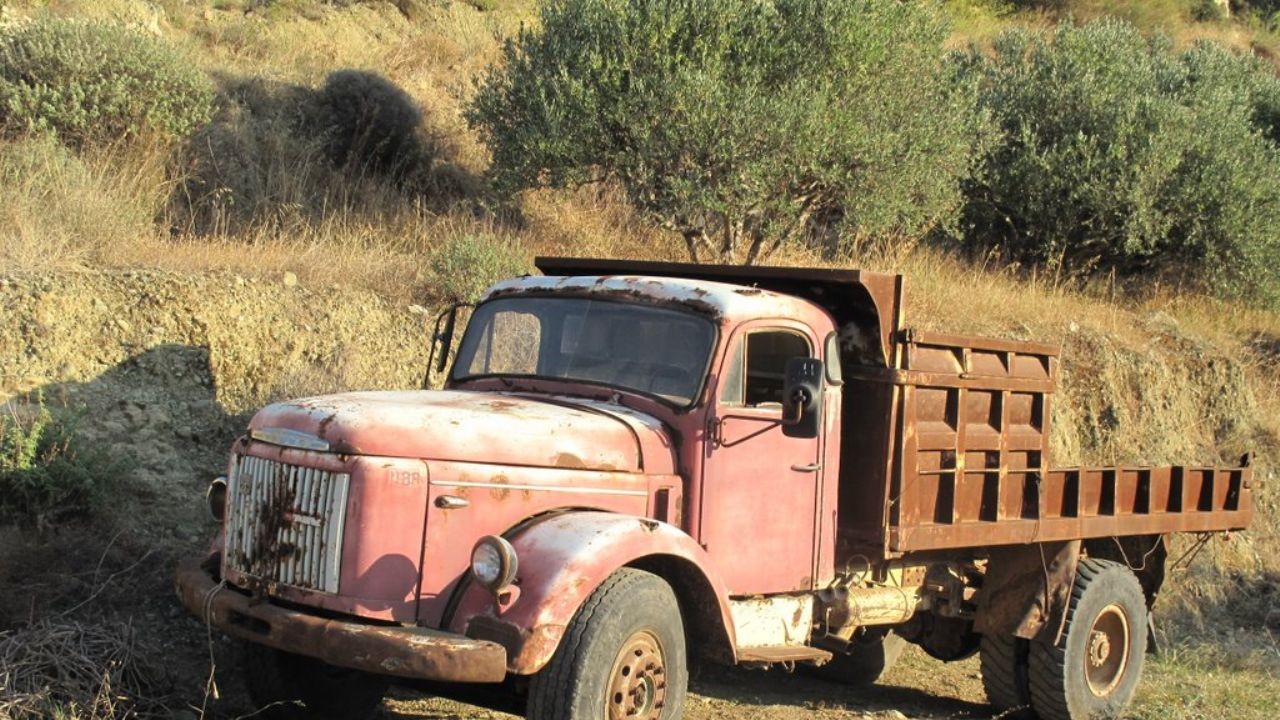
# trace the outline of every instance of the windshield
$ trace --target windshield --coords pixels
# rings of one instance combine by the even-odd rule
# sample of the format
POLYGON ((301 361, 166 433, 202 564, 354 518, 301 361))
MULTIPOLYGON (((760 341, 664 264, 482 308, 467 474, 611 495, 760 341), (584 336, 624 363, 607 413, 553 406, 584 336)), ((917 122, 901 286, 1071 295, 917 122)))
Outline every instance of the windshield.
POLYGON ((632 303, 561 297, 516 297, 490 301, 477 308, 469 324, 454 365, 453 379, 501 375, 564 379, 596 382, 654 395, 682 406, 692 404, 705 376, 715 338, 715 327, 708 319, 688 313, 632 303))

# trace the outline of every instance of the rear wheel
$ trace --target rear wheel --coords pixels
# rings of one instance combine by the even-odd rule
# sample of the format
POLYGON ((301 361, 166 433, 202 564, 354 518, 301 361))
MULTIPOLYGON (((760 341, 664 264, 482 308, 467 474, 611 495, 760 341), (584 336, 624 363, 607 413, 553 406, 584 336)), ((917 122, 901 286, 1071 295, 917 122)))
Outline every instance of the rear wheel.
POLYGON ((1127 566, 1110 561, 1087 558, 1080 561, 1073 588, 1064 631, 1058 643, 1031 642, 1029 655, 1031 703, 1042 720, 1106 720, 1120 717, 1132 699, 1140 679, 1147 642, 1147 608, 1141 585, 1127 566))
POLYGON ((244 642, 242 649, 242 669, 250 698, 258 710, 264 710, 258 717, 285 718, 309 718, 317 720, 364 720, 375 715, 390 684, 387 678, 358 671, 335 667, 314 659, 287 653, 254 643, 244 642))
POLYGON ((1030 707, 1030 696, 1028 668, 1029 641, 1011 636, 983 636, 980 646, 980 669, 983 686, 990 704, 1001 712, 1030 707))
POLYGON ((527 710, 530 720, 676 720, 682 716, 687 680, 685 637, 677 600, 669 585, 656 575, 625 567, 609 577, 577 611, 551 661, 531 680, 527 710))

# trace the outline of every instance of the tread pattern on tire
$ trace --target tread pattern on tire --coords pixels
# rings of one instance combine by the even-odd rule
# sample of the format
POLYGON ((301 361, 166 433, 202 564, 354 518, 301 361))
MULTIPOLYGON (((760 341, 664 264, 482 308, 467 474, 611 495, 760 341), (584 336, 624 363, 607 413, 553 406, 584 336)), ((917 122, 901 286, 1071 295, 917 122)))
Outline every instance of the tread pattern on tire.
POLYGON ((241 641, 241 659, 243 677, 250 697, 261 717, 271 720, 287 716, 297 706, 290 704, 300 699, 300 694, 292 678, 282 671, 279 659, 273 649, 246 641, 241 641), (287 703, 282 706, 270 707, 276 703, 287 703))
POLYGON ((980 648, 980 672, 984 690, 990 704, 999 710, 1006 711, 1028 707, 1030 703, 1030 693, 1028 685, 1028 641, 1011 636, 989 636, 983 635, 980 648))
MULTIPOLYGON (((375 716, 389 681, 383 677, 359 673, 364 686, 341 691, 336 699, 331 695, 316 695, 315 687, 307 684, 329 682, 326 678, 317 676, 309 668, 323 663, 243 640, 242 661, 243 677, 252 701, 258 708, 255 717, 265 720, 292 720, 296 718, 356 720, 375 716)), ((322 688, 332 693, 333 688, 322 688)))
POLYGON ((1071 593, 1070 602, 1059 644, 1033 643, 1029 657, 1029 673, 1031 701, 1038 716, 1045 720, 1069 720, 1072 716, 1067 701, 1067 691, 1064 681, 1067 660, 1065 645, 1075 618, 1075 612, 1090 585, 1099 577, 1107 572, 1120 568, 1131 577, 1141 596, 1141 586, 1125 564, 1088 557, 1080 559, 1071 593))
POLYGON ((562 638, 560 646, 550 662, 534 679, 530 686, 529 715, 542 718, 568 718, 575 698, 564 689, 571 687, 570 680, 578 655, 582 650, 584 636, 591 625, 591 620, 604 602, 615 593, 625 594, 628 588, 657 577, 649 573, 631 568, 622 568, 609 576, 586 600, 571 623, 569 632, 562 638))

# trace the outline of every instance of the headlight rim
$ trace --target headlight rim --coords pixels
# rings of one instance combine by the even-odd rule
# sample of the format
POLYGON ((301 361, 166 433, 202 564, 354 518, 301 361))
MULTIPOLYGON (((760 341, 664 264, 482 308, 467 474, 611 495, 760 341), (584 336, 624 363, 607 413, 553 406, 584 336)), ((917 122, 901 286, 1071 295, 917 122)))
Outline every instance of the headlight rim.
POLYGON ((519 566, 517 553, 509 541, 497 535, 487 535, 479 539, 473 547, 471 555, 471 564, 469 569, 473 577, 479 584, 493 592, 500 592, 515 582, 519 566), (487 581, 475 570, 476 562, 476 553, 483 546, 488 547, 496 552, 499 560, 499 574, 491 581, 487 581))
POLYGON ((213 479, 206 490, 206 505, 212 519, 219 523, 225 522, 227 505, 228 489, 228 480, 226 476, 218 476, 213 479))

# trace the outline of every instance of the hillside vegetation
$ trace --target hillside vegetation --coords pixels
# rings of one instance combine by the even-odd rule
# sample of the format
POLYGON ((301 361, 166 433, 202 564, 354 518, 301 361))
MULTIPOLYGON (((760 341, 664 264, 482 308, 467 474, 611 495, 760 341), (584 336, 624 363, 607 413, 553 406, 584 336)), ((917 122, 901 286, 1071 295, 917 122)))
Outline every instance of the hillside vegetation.
MULTIPOLYGON (((353 387, 414 387, 425 369, 425 319, 449 300, 474 298, 491 278, 527 271, 535 253, 687 260, 691 227, 718 253, 726 226, 748 228, 754 198, 731 183, 717 185, 695 171, 749 172, 767 196, 821 185, 823 206, 802 216, 783 202, 758 229, 769 263, 856 266, 907 274, 908 323, 931 329, 1063 342, 1063 378, 1053 417, 1055 463, 1234 463, 1245 450, 1258 452, 1260 516, 1250 533, 1211 542, 1188 568, 1175 573, 1157 609, 1165 654, 1155 663, 1135 717, 1272 718, 1280 709, 1280 490, 1280 220, 1279 5, 1185 0, 961 0, 904 9, 938 49, 905 98, 892 76, 815 75, 814 88, 870 105, 893 99, 874 135, 814 146, 825 131, 856 132, 857 119, 814 103, 783 117, 767 91, 805 78, 751 73, 708 49, 699 61, 666 68, 677 81, 624 97, 588 47, 532 52, 546 24, 533 0, 0 0, 0 403, 0 483, 30 482, 33 457, 55 458, 73 488, 85 461, 125 468, 85 493, 39 499, 40 522, 7 499, 0 510, 0 660, 40 618, 119 630, 113 642, 143 642, 148 668, 127 689, 198 718, 240 714, 228 649, 176 611, 169 586, 172 561, 206 542, 200 496, 248 411, 273 398, 353 387), (530 78, 500 74, 519 58, 544 69, 570 58, 600 70, 598 85, 572 87, 580 117, 543 116, 530 78), (772 148, 743 125, 727 136, 716 131, 737 108, 732 99, 691 109, 687 95, 746 77, 761 91, 748 109, 795 144, 772 148), (625 100, 631 133, 659 158, 677 141, 702 142, 696 162, 644 165, 594 123, 625 100), (925 110, 960 106, 972 123, 953 135, 925 110), (934 155, 898 154, 903 137, 930 138, 934 155), (660 124, 675 112, 703 130, 694 136, 660 124), (17 68, 68 80, 53 93, 17 68), (212 659, 227 696, 219 705, 207 682, 212 659), (673 222, 691 207, 710 208, 697 224, 673 222), (1083 68, 1092 90, 1060 80, 1083 68), (104 84, 95 67, 123 62, 104 84)), ((902 73, 911 48, 886 26, 866 43, 854 23, 832 31, 828 59, 887 52, 902 73)), ((88 679, 89 706, 45 687, 40 706, 87 718, 124 716, 129 703, 100 705, 101 682, 88 679)), ((695 718, 767 716, 733 698, 704 704, 695 718)), ((963 667, 927 689, 945 695, 972 692, 963 667)), ((0 668, 0 719, 16 690, 0 668)), ((585 0, 555 0, 549 8, 622 6, 585 0)), ((777 39, 768 24, 749 24, 766 48, 777 39)), ((828 709, 800 706, 769 717, 797 718, 828 709)))

